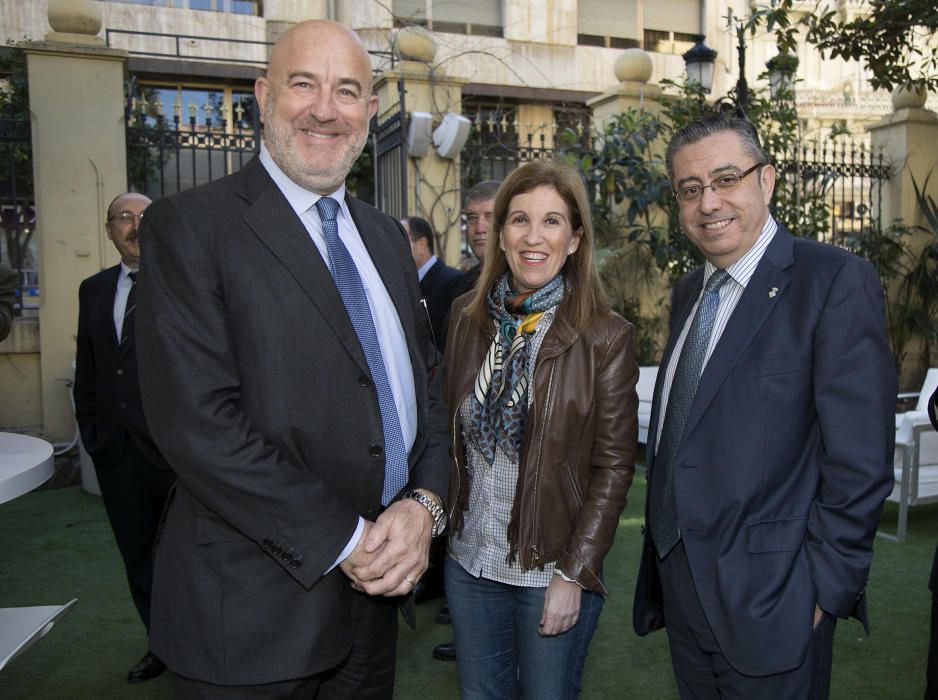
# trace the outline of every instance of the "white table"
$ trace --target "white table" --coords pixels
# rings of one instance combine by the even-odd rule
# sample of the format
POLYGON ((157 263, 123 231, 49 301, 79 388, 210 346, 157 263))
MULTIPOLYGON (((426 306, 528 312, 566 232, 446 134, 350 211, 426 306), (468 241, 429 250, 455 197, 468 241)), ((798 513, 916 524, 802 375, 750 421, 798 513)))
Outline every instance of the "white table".
POLYGON ((50 478, 54 472, 54 463, 53 448, 51 444, 41 439, 19 434, 0 432, 0 504, 9 501, 34 489, 50 478))
MULTIPOLYGON (((0 504, 9 501, 34 489, 50 478, 54 472, 53 446, 44 440, 24 435, 0 432, 0 504)), ((9 608, 0 608, 0 671, 10 661, 48 633, 57 622, 77 603, 77 598, 64 605, 9 608)))

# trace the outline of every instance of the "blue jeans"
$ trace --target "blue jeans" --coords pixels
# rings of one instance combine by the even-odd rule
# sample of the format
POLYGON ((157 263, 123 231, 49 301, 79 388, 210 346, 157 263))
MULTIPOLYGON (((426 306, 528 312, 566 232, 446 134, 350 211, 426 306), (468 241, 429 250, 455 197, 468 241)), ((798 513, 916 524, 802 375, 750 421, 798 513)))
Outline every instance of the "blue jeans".
POLYGON ((510 585, 472 576, 457 562, 448 556, 445 563, 445 585, 454 634, 461 696, 464 700, 488 699, 501 700, 516 698, 545 700, 575 698, 579 695, 582 675, 588 647, 596 628, 604 600, 602 595, 589 591, 582 591, 579 618, 573 628, 557 636, 540 636, 538 632, 546 589, 510 585))

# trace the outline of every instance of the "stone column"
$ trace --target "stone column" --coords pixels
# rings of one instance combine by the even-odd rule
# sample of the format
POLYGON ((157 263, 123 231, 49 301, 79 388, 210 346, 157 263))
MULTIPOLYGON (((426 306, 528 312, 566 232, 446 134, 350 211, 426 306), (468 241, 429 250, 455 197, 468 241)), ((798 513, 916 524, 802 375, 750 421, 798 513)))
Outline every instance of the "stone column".
POLYGON ((48 15, 53 31, 47 34, 45 41, 20 44, 26 54, 31 117, 34 181, 40 261, 40 293, 39 336, 43 432, 52 441, 67 441, 73 436, 74 422, 65 384, 73 375, 78 305, 77 291, 80 281, 119 260, 104 231, 107 203, 127 187, 123 92, 126 52, 107 48, 97 35, 101 27, 100 10, 92 0, 49 0, 48 15))
POLYGON ((662 90, 660 86, 649 83, 653 69, 653 63, 649 55, 642 49, 625 49, 616 60, 614 68, 616 77, 619 82, 608 89, 601 95, 588 101, 587 105, 592 110, 594 127, 598 130, 602 130, 604 124, 614 119, 616 115, 631 109, 659 112, 662 90))
MULTIPOLYGON (((592 109, 593 129, 600 132, 621 113, 636 110, 658 114, 661 110, 662 90, 660 86, 649 83, 653 70, 653 63, 650 56, 641 49, 627 49, 622 52, 615 62, 614 71, 618 82, 608 89, 603 94, 588 101, 587 105, 592 109)), ((637 303, 639 312, 643 318, 653 319, 661 317, 669 296, 669 281, 665 274, 646 271, 651 262, 642 257, 625 255, 615 265, 616 274, 610 281, 610 296, 629 299, 637 303)), ((666 211, 658 211, 650 224, 666 231, 668 224, 666 211)), ((658 347, 663 348, 666 342, 666 323, 661 323, 657 339, 658 347)), ((662 138, 652 146, 653 154, 663 156, 666 144, 662 138)), ((624 201, 616 207, 616 214, 623 215, 631 202, 624 201)), ((625 242, 622 246, 637 246, 640 244, 625 242)), ((631 318, 632 322, 643 323, 640 319, 631 318)))
MULTIPOLYGON (((938 114, 925 108, 925 93, 916 94, 900 89, 893 93, 894 111, 869 128, 872 147, 884 154, 884 161, 894 166, 893 176, 884 184, 881 221, 885 228, 898 218, 910 226, 927 224, 917 203, 912 178, 922 187, 930 173, 927 194, 938 200, 938 150, 935 146, 938 141, 938 114)), ((922 355, 912 347, 900 377, 901 386, 920 386, 922 355)), ((911 246, 913 253, 919 253, 929 239, 929 234, 917 230, 913 235, 911 246)), ((897 289, 891 289, 891 295, 896 293, 897 289)))
MULTIPOLYGON (((448 112, 461 115, 461 92, 466 80, 449 77, 442 68, 433 66, 436 46, 429 32, 419 27, 408 27, 397 32, 394 39, 394 51, 399 59, 394 70, 385 71, 376 81, 375 89, 379 97, 379 113, 386 112, 389 108, 397 109, 399 79, 403 79, 405 87, 405 107, 408 113, 425 112, 432 114, 435 129, 448 112)), ((426 156, 408 158, 407 184, 408 214, 423 217, 433 225, 439 243, 437 255, 451 266, 457 266, 459 259, 460 233, 458 226, 460 207, 460 162, 458 157, 453 159, 441 158, 432 144, 426 156)))

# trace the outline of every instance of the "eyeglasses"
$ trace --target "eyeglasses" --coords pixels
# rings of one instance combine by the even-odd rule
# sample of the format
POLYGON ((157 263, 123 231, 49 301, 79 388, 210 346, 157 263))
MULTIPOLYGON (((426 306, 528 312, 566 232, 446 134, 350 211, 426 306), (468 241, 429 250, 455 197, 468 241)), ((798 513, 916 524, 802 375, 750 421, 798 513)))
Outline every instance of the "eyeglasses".
POLYGON ((702 196, 704 189, 709 187, 716 193, 728 192, 738 186, 742 180, 757 169, 766 165, 768 163, 758 163, 740 174, 728 173, 720 176, 707 185, 695 184, 689 185, 676 189, 673 194, 676 199, 682 203, 687 203, 696 201, 702 196))
POLYGON ((127 211, 122 211, 108 217, 107 221, 116 220, 123 224, 128 224, 135 219, 138 224, 142 222, 144 212, 137 214, 127 211))

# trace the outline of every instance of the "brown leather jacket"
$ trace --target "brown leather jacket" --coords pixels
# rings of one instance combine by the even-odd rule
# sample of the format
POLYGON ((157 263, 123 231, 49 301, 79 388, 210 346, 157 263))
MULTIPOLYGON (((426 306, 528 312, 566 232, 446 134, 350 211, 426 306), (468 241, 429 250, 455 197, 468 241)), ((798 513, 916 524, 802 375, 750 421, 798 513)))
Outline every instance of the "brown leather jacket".
MULTIPOLYGON (((527 417, 522 442, 518 481, 509 526, 510 550, 524 569, 542 568, 552 561, 564 574, 589 590, 607 593, 598 576, 604 558, 611 547, 632 479, 637 435, 637 397, 635 389, 638 374, 633 345, 634 327, 614 312, 594 322, 586 332, 579 334, 568 321, 567 304, 562 303, 537 355, 533 380, 534 400, 527 417)), ((449 412, 452 456, 449 499, 451 532, 460 532, 468 503, 469 481, 462 432, 458 416, 459 406, 470 391, 492 338, 492 331, 483 333, 462 313, 471 295, 467 294, 454 301, 444 367, 444 401, 449 412)))

